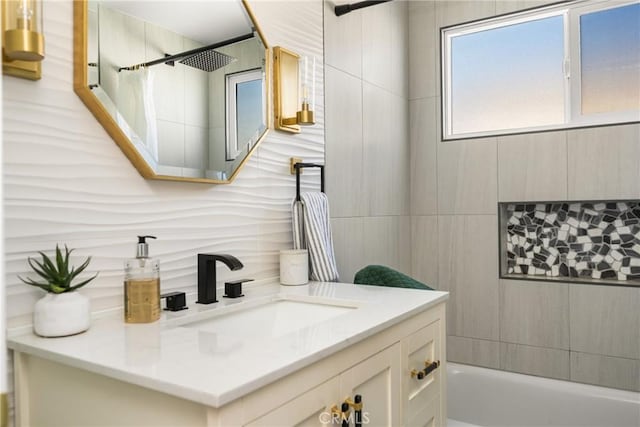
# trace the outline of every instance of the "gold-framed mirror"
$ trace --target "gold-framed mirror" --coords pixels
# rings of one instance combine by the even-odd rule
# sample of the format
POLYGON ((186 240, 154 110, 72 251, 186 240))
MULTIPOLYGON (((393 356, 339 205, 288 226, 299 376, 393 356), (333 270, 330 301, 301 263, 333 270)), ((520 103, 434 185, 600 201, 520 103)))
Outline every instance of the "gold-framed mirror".
POLYGON ((75 0, 74 5, 74 90, 143 177, 153 179, 211 183, 231 183, 264 138, 269 128, 268 85, 270 77, 268 45, 246 0, 211 1, 184 0, 75 0))

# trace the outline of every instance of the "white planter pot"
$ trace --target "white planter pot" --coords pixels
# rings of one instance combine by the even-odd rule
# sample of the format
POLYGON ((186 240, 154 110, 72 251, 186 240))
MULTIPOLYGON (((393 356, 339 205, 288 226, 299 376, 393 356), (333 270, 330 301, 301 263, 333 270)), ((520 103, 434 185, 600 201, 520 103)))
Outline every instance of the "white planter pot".
POLYGON ((44 297, 37 301, 34 307, 33 321, 34 331, 37 335, 44 337, 59 337, 77 334, 86 331, 90 326, 90 302, 88 298, 77 292, 68 292, 59 294, 47 293, 44 297))

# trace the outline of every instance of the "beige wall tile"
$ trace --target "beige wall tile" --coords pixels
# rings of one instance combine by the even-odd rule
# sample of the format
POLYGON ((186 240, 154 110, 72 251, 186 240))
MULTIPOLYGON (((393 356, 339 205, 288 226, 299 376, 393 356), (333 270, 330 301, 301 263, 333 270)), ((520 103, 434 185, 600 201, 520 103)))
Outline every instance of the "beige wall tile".
POLYGON ((570 326, 571 334, 570 345, 571 351, 584 352, 603 355, 640 359, 640 288, 571 284, 570 289, 570 326))
POLYGON ((498 201, 532 201, 567 200, 567 151, 566 132, 550 132, 546 133, 517 135, 498 138, 498 201))
POLYGON ((454 336, 447 336, 447 360, 450 362, 455 362, 498 369, 500 365, 499 360, 500 355, 499 350, 499 343, 495 341, 483 340, 454 336))
POLYGON ((457 0, 453 1, 445 0, 439 0, 435 2, 436 12, 436 27, 438 28, 462 23, 483 18, 489 17, 494 15, 496 10, 495 1, 489 0, 490 1, 457 0))
POLYGON ((489 139, 462 141, 443 142, 437 144, 438 172, 438 214, 495 214, 497 210, 497 164, 496 141, 494 137, 489 139))
POLYGON ((362 218, 331 218, 332 234, 337 265, 339 273, 340 281, 349 283, 353 281, 354 276, 356 272, 365 266, 364 247, 364 227, 362 218))
POLYGON ((326 172, 326 190, 331 203, 331 213, 333 218, 341 217, 362 216, 368 212, 368 198, 366 194, 363 174, 362 85, 361 80, 328 65, 325 70, 326 88, 326 102, 328 106, 326 119, 325 148, 326 163, 331 166, 326 172))
MULTIPOLYGON (((324 40, 325 64, 334 67, 358 77, 362 77, 362 14, 358 13, 351 13, 338 17, 335 16, 334 10, 334 2, 325 0, 324 3, 324 40)), ((347 3, 346 1, 337 1, 335 4, 340 4, 347 3)))
POLYGON ((500 343, 500 369, 520 373, 560 379, 569 380, 570 374, 569 351, 563 350, 504 343, 500 343))
POLYGON ((640 360, 602 356, 571 351, 571 380, 573 381, 627 390, 640 391, 640 360))
POLYGON ((391 60, 392 46, 391 42, 392 12, 393 3, 389 2, 364 9, 354 13, 361 13, 362 17, 362 76, 363 80, 391 92, 392 85, 391 60))
POLYGON ((500 0, 496 2, 496 14, 504 14, 518 11, 531 8, 538 7, 550 4, 557 3, 555 0, 550 1, 546 0, 500 0))
POLYGON ((410 144, 410 191, 411 215, 428 215, 437 214, 437 156, 436 113, 436 98, 429 98, 410 101, 409 105, 410 115, 409 126, 410 144))
POLYGON ((640 125, 622 125, 568 131, 568 197, 572 200, 640 198, 640 125))
POLYGON ((409 169, 408 120, 408 104, 406 100, 368 83, 364 83, 363 104, 363 129, 364 157, 363 164, 367 166, 364 171, 365 183, 369 197, 369 215, 403 215, 409 213, 409 169))
POLYGON ((440 289, 438 278, 438 225, 437 216, 411 216, 411 276, 420 281, 435 289, 440 289))
POLYGON ((367 217, 363 218, 364 238, 364 265, 376 264, 388 266, 409 275, 411 267, 410 248, 410 217, 390 216, 383 217, 367 217))
POLYGON ((391 53, 390 57, 391 75, 391 83, 390 88, 391 92, 398 96, 406 99, 408 95, 409 82, 408 78, 409 74, 409 37, 408 8, 407 1, 396 1, 389 3, 391 8, 391 53))
POLYGON ((536 281, 500 280, 500 340, 509 343, 525 344, 531 346, 546 347, 569 350, 569 290, 567 284, 536 281))
POLYGON ((439 289, 450 291, 447 321, 448 334, 452 335, 494 340, 499 340, 499 322, 498 303, 499 298, 497 246, 497 217, 493 215, 480 215, 476 216, 438 216, 438 239, 440 250, 438 262, 439 289))
POLYGON ((423 1, 409 1, 409 99, 416 99, 435 96, 439 94, 439 89, 436 85, 439 68, 439 41, 438 32, 435 26, 435 3, 431 0, 423 1))

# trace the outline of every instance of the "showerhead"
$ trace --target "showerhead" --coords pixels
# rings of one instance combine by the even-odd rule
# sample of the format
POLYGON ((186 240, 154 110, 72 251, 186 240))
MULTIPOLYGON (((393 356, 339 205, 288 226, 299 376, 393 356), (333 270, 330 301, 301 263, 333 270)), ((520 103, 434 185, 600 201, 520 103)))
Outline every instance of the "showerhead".
POLYGON ((181 63, 207 72, 211 72, 223 67, 237 60, 237 58, 224 54, 212 49, 209 49, 187 57, 179 61, 181 63))

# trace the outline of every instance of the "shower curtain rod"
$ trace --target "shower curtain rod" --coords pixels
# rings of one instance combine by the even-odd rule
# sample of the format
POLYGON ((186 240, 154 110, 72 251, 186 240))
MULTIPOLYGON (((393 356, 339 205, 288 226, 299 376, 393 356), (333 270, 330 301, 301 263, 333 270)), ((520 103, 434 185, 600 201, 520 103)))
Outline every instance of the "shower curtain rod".
POLYGON ((357 9, 364 8, 387 2, 393 0, 372 0, 368 1, 363 1, 356 3, 335 6, 334 11, 336 16, 340 16, 350 12, 357 9))
POLYGON ((172 55, 170 55, 155 60, 126 67, 122 67, 118 69, 118 72, 125 70, 136 70, 143 67, 149 67, 155 65, 174 61, 186 57, 217 48, 252 38, 255 34, 250 33, 213 44, 172 55))

